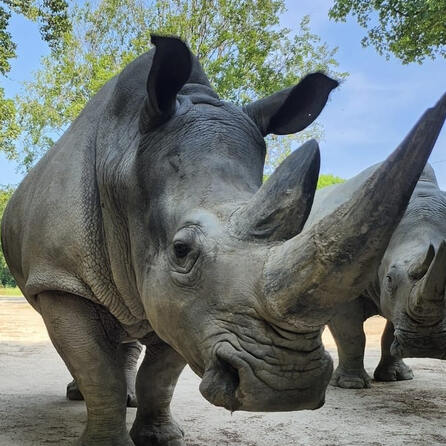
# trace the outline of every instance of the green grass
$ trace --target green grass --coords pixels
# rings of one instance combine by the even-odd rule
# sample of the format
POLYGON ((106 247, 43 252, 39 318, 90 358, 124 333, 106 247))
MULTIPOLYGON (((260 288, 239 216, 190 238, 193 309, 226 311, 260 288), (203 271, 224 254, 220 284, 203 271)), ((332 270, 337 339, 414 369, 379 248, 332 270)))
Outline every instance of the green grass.
POLYGON ((6 288, 0 287, 0 296, 9 296, 7 297, 21 296, 23 295, 21 291, 18 287, 12 288, 6 288))

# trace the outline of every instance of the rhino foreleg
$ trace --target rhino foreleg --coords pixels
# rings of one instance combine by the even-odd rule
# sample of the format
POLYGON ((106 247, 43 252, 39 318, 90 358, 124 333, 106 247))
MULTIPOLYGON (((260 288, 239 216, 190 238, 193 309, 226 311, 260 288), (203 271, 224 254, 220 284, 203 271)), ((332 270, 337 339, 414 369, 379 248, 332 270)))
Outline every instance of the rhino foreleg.
POLYGON ((78 384, 86 403, 88 415, 86 428, 77 444, 84 446, 134 446, 126 428, 126 413, 127 391, 126 380, 124 371, 117 356, 117 349, 108 336, 103 326, 95 304, 83 298, 64 293, 52 292, 39 294, 39 300, 40 310, 52 342, 78 384))
POLYGON ((338 366, 334 372, 332 377, 331 384, 338 387, 352 389, 365 388, 369 388, 371 379, 364 368, 365 332, 364 334, 363 323, 366 318, 363 299, 359 298, 352 302, 340 306, 336 314, 329 323, 329 327, 337 346, 339 361, 338 366))
MULTIPOLYGON (((137 401, 135 389, 135 384, 137 369, 137 363, 142 350, 142 345, 138 341, 134 342, 128 342, 117 345, 117 351, 122 363, 126 377, 127 387, 127 407, 137 407, 137 401)), ((84 400, 83 396, 75 380, 74 379, 67 385, 66 392, 67 399, 72 400, 84 400)))
POLYGON ((381 340, 381 358, 379 363, 374 372, 374 379, 378 381, 391 381, 408 380, 413 379, 413 373, 410 367, 405 364, 403 360, 392 357, 390 352, 390 348, 394 340, 394 327, 391 321, 387 321, 381 340))
POLYGON ((145 342, 146 350, 144 359, 137 373, 136 386, 136 391, 138 402, 137 414, 130 434, 136 446, 185 446, 182 430, 173 419, 170 410, 170 402, 179 376, 185 365, 184 359, 174 350, 153 334, 149 342, 145 342))

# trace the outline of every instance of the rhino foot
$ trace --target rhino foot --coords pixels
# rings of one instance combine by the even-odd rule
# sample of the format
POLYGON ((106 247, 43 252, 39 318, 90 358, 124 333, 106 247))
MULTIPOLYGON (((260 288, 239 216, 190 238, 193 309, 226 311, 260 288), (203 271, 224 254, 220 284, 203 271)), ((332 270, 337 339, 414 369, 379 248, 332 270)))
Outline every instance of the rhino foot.
POLYGON ((149 424, 141 424, 136 419, 130 432, 130 435, 136 446, 186 446, 184 439, 184 432, 176 422, 172 421, 167 421, 149 424))
POLYGON ((369 388, 370 386, 371 378, 364 369, 346 369, 340 366, 339 365, 334 372, 331 379, 331 385, 347 389, 356 389, 369 388))
MULTIPOLYGON (((78 387, 76 382, 73 380, 67 385, 66 392, 66 396, 68 400, 75 401, 83 401, 84 399, 82 394, 78 387)), ((137 407, 137 401, 136 394, 133 392, 129 392, 127 396, 127 407, 137 407)))
POLYGON ((394 360, 385 362, 381 361, 377 367, 374 373, 374 379, 377 381, 390 381, 411 380, 414 376, 412 371, 410 367, 405 364, 401 359, 397 359, 399 360, 394 360))

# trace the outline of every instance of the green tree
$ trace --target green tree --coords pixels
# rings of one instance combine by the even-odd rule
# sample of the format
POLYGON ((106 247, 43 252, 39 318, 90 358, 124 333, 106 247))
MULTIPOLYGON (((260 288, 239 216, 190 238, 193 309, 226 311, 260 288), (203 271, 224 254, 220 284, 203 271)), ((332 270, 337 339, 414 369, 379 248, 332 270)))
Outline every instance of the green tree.
POLYGON ((317 185, 317 189, 321 189, 323 188, 334 184, 343 183, 345 182, 345 180, 337 176, 330 174, 321 174, 319 177, 317 185))
MULTIPOLYGON (((1 247, 1 240, 0 242, 0 285, 7 287, 15 287, 16 283, 7 266, 1 247)), ((9 200, 15 189, 10 186, 4 186, 0 188, 0 223, 3 216, 4 211, 9 200)))
MULTIPOLYGON (((70 29, 70 25, 67 13, 67 2, 63 0, 0 0, 0 77, 7 75, 11 68, 10 61, 16 57, 16 52, 17 46, 11 34, 8 29, 9 22, 13 13, 21 15, 32 21, 39 23, 40 31, 42 38, 47 42, 51 49, 56 50, 59 46, 63 33, 70 29)), ((15 104, 13 100, 5 97, 4 89, 0 87, 0 146, 3 151, 11 157, 15 152, 15 142, 20 133, 15 104)))
POLYGON ((10 71, 10 60, 16 56, 16 50, 17 46, 11 34, 8 30, 9 21, 13 13, 21 15, 32 21, 39 23, 40 32, 42 37, 49 45, 52 49, 56 49, 59 45, 62 34, 70 28, 70 24, 67 13, 68 6, 66 0, 0 0, 0 73, 4 75, 10 71))
POLYGON ((420 63, 427 57, 433 59, 437 56, 446 58, 446 0, 335 0, 334 5, 329 12, 329 16, 336 21, 345 21, 349 14, 355 16, 359 24, 367 30, 367 35, 362 40, 363 46, 373 45, 380 55, 385 54, 388 59, 391 52, 405 64, 412 62, 420 63))
MULTIPOLYGON (((335 58, 336 48, 331 48, 311 32, 308 16, 298 23, 294 33, 280 25, 279 15, 285 10, 284 0, 101 0, 94 4, 79 2, 70 9, 73 30, 65 33, 60 48, 43 59, 41 68, 16 101, 22 133, 10 143, 15 145, 16 151, 9 151, 9 156, 18 158, 22 164, 29 166, 50 147, 103 84, 122 69, 127 63, 150 48, 150 33, 177 35, 186 40, 194 53, 198 56, 216 90, 222 98, 240 103, 264 96, 295 83, 307 72, 323 70, 339 78, 346 74, 333 71, 338 67, 335 58)), ((279 148, 282 140, 271 141, 279 148)))
POLYGON ((20 129, 16 119, 16 106, 14 100, 5 97, 4 93, 4 89, 0 87, 0 148, 8 156, 13 158, 16 152, 15 147, 15 140, 20 136, 20 129))

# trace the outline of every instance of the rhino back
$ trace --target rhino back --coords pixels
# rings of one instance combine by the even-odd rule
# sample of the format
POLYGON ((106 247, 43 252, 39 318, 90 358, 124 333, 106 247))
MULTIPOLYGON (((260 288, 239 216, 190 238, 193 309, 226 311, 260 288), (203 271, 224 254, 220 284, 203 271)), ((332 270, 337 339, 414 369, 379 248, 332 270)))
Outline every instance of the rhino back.
MULTIPOLYGON (((304 228, 309 228, 334 211, 345 202, 351 199, 353 195, 375 171, 382 163, 378 163, 360 172, 361 173, 343 183, 335 184, 316 191, 311 211, 304 228)), ((431 213, 441 216, 445 193, 439 189, 433 168, 427 164, 420 177, 415 188, 401 223, 407 222, 413 223, 414 215, 418 215, 422 216, 431 213)))
MULTIPOLYGON (((37 308, 35 300, 37 293, 48 290, 61 290, 97 301, 104 305, 125 325, 139 324, 144 317, 142 305, 131 296, 121 296, 113 279, 102 216, 100 191, 98 187, 98 166, 104 167, 104 160, 116 158, 115 152, 122 152, 127 148, 121 132, 135 125, 135 116, 140 109, 145 87, 141 66, 146 74, 153 55, 146 53, 128 66, 121 74, 110 81, 92 98, 78 117, 60 139, 33 168, 19 186, 8 204, 2 223, 2 240, 7 262, 25 296, 37 308), (110 135, 105 144, 97 141, 104 135, 110 135)), ((107 177, 104 172, 99 171, 99 177, 107 177)))
POLYGON ((360 187, 373 173, 377 169, 381 163, 372 166, 359 173, 359 174, 343 183, 336 184, 317 190, 314 199, 311 211, 305 225, 305 229, 312 227, 314 225, 319 221, 333 212, 344 203, 351 199, 353 195, 360 187))
MULTIPOLYGON (((370 288, 368 293, 371 297, 379 295, 379 289, 374 286, 381 282, 386 266, 396 262, 413 261, 412 256, 415 251, 425 252, 432 242, 437 248, 441 241, 446 238, 446 194, 440 190, 432 167, 427 163, 414 190, 406 210, 390 241, 382 260, 381 266, 377 272, 378 282, 370 288), (419 249, 414 250, 414 243, 419 249)), ((316 192, 311 212, 305 225, 305 229, 310 228, 351 198, 355 192, 370 177, 380 164, 376 164, 365 170, 346 182, 326 187, 316 192)))
MULTIPOLYGON (((410 254, 411 250, 406 248, 406 245, 414 245, 416 242, 420 247, 421 251, 425 253, 431 242, 437 249, 442 240, 446 238, 446 194, 439 187, 433 170, 431 166, 427 165, 422 174, 416 186, 412 195, 406 211, 400 223, 396 229, 392 237, 385 255, 389 262, 394 261, 397 259, 405 260, 410 254)), ((408 261, 413 259, 407 258, 408 261)))

